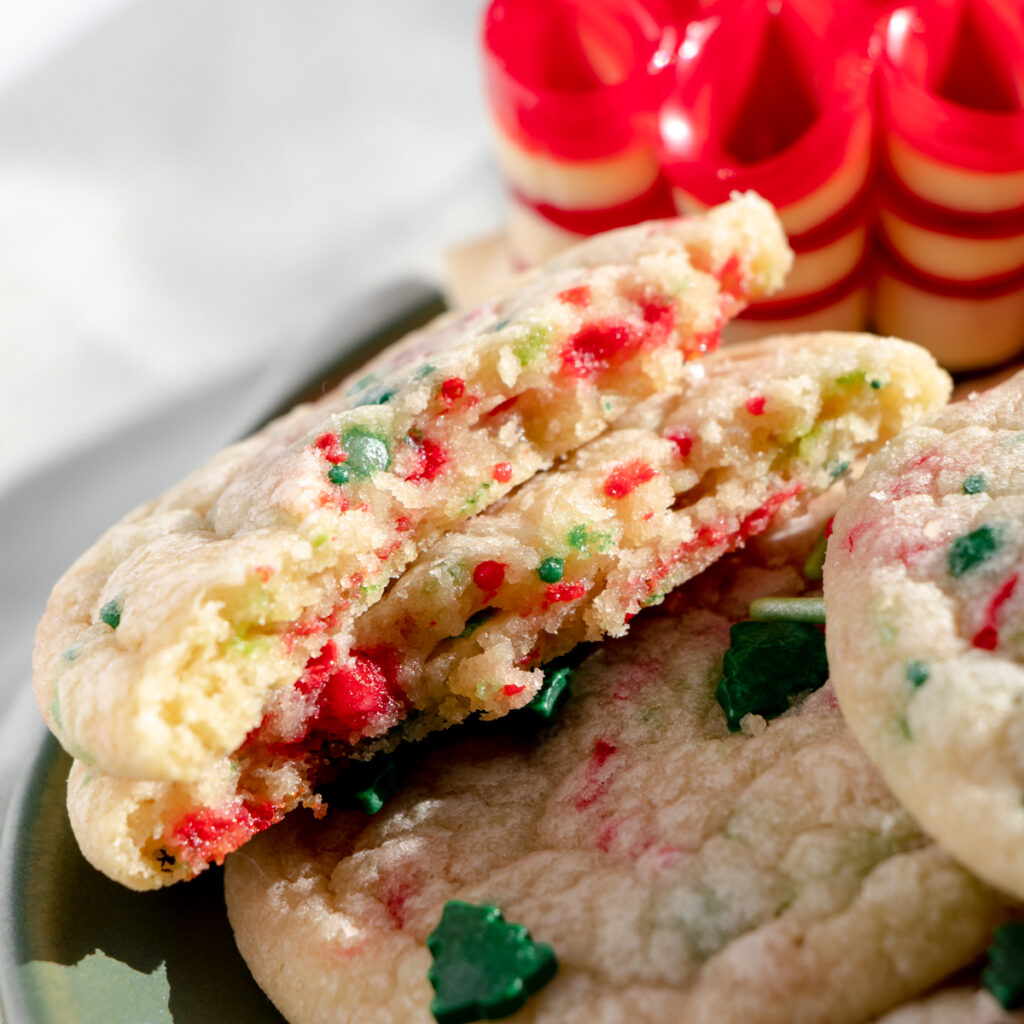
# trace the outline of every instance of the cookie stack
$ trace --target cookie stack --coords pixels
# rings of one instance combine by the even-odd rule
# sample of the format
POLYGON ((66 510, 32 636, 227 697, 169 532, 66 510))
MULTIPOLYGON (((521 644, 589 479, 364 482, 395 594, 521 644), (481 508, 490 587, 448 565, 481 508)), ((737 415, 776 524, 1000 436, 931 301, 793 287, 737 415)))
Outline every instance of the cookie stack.
POLYGON ((885 159, 880 194, 880 234, 884 252, 878 275, 875 318, 880 329, 912 338, 923 338, 946 366, 967 369, 1003 362, 1024 347, 1024 84, 1021 80, 1021 55, 1024 51, 1024 24, 1019 5, 995 0, 964 3, 927 3, 895 11, 886 27, 879 79, 885 159))

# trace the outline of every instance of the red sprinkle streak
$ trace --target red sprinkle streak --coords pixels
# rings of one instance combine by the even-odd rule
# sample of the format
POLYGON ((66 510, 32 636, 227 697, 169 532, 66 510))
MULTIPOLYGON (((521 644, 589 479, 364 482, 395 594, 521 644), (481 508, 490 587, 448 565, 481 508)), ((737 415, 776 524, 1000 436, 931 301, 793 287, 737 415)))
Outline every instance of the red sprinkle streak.
POLYGON ((327 733, 345 736, 354 733, 364 733, 370 726, 373 734, 379 734, 398 721, 404 708, 404 698, 397 681, 400 657, 396 649, 386 645, 363 651, 353 651, 354 664, 343 665, 328 676, 318 697, 317 727, 327 733))
POLYGON ((762 395, 753 395, 746 400, 745 405, 746 410, 753 416, 759 416, 763 414, 766 402, 766 398, 762 395))
POLYGON ((587 767, 586 776, 575 805, 578 810, 582 810, 592 805, 606 790, 610 781, 611 773, 606 767, 606 763, 617 751, 617 747, 612 743, 604 739, 597 739, 587 767))
POLYGON ((226 855, 243 845, 249 838, 283 818, 283 809, 268 802, 259 804, 243 804, 238 807, 224 810, 205 809, 185 816, 173 828, 171 846, 177 856, 196 872, 211 862, 222 863, 226 855))
POLYGON ((640 460, 635 460, 617 467, 610 473, 603 485, 603 491, 607 496, 615 498, 623 498, 632 492, 637 486, 652 479, 657 473, 650 465, 640 460))
POLYGON ((1005 581, 999 590, 993 597, 986 610, 984 625, 978 631, 971 641, 975 647, 986 650, 995 650, 999 642, 998 619, 1000 609, 1014 594, 1020 576, 1015 573, 1005 581))
POLYGON ((545 609, 556 603, 569 602, 583 597, 586 592, 586 585, 581 582, 562 582, 547 586, 543 605, 545 609))
POLYGON ((450 460, 447 450, 441 445, 429 438, 423 438, 418 444, 415 452, 416 468, 405 479, 409 481, 432 481, 438 476, 450 460))

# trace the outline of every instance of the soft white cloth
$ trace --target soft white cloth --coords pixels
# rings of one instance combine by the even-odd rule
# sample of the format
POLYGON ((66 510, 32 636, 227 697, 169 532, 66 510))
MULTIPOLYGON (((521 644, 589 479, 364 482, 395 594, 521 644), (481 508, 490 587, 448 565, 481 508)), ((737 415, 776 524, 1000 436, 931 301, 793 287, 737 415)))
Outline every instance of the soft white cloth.
POLYGON ((32 630, 56 577, 108 522, 237 434, 289 384, 289 352, 300 362, 324 354, 325 342, 373 323, 380 286, 412 276, 438 279, 445 248, 498 226, 501 194, 489 155, 478 42, 483 0, 279 0, 92 0, 107 16, 15 84, 0 80, 0 368, 0 671, 0 811, 9 794, 12 768, 39 735, 26 693, 32 630))

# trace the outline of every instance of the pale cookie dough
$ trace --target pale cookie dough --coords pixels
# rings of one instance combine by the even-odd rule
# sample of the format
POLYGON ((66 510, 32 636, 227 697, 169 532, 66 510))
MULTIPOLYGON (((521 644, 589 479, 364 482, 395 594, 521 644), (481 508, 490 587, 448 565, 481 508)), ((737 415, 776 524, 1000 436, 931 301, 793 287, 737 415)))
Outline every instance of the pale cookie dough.
POLYGON ((1024 898, 1024 585, 1019 581, 1024 561, 1024 373, 950 408, 903 434, 874 458, 836 517, 824 570, 828 648, 836 690, 849 724, 898 797, 926 830, 976 874, 1024 898))
POLYGON ((674 587, 794 511, 844 473, 852 462, 946 400, 950 381, 924 350, 899 341, 866 335, 824 334, 731 347, 685 369, 681 395, 651 400, 623 416, 616 426, 547 473, 538 474, 488 511, 473 518, 425 552, 377 604, 353 621, 348 637, 336 634, 309 660, 295 686, 278 689, 240 748, 215 762, 196 783, 127 780, 78 764, 69 781, 71 823, 87 857, 103 871, 133 887, 149 888, 193 876, 301 803, 316 806, 315 788, 331 760, 425 734, 475 714, 496 718, 530 702, 544 682, 543 664, 582 641, 622 634, 639 609, 659 602, 674 587))
POLYGON ((228 859, 225 895, 237 942, 256 979, 292 1024, 431 1024, 430 954, 425 944, 449 899, 492 904, 555 950, 559 973, 508 1020, 513 1024, 638 1024, 642 1022, 832 1024, 865 1020, 928 988, 980 954, 1001 911, 1001 900, 923 836, 889 792, 845 726, 828 684, 773 721, 750 717, 743 732, 730 734, 715 695, 730 629, 756 595, 801 592, 801 574, 785 565, 753 569, 737 556, 710 570, 668 602, 682 612, 640 620, 629 639, 607 641, 579 670, 560 720, 536 738, 466 740, 430 758, 404 790, 375 817, 336 812, 320 823, 301 813, 228 859))
POLYGON ((716 347, 722 324, 752 299, 779 288, 792 258, 769 204, 749 193, 698 218, 653 222, 594 239, 562 257, 487 305, 409 336, 314 405, 301 408, 224 453, 154 503, 137 510, 103 536, 58 583, 37 633, 34 671, 39 707, 67 751, 100 770, 127 777, 181 781, 198 780, 260 723, 274 690, 292 685, 331 635, 347 641, 350 622, 425 545, 598 433, 639 401, 677 387, 686 362, 716 347))

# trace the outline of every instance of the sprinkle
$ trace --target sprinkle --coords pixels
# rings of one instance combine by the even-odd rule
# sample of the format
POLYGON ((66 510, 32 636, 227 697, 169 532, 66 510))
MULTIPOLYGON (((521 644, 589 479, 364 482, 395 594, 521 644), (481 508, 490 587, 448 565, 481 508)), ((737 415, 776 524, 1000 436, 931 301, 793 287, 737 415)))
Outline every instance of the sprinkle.
POLYGON ((823 597, 765 597, 754 600, 750 606, 750 618, 759 621, 790 621, 823 624, 825 620, 825 603, 823 597))
POLYGON ((327 475, 330 482, 339 485, 348 483, 350 478, 350 473, 348 468, 343 465, 332 465, 327 475))
POLYGON ((987 482, 983 476, 979 474, 971 474, 964 479, 962 487, 963 493, 973 495, 987 491, 987 482))
POLYGON ((763 414, 765 409, 766 399, 764 395, 753 395, 746 400, 745 405, 747 412, 754 416, 759 416, 763 414))
POLYGON ((555 975, 558 964, 550 945, 534 942, 524 925, 506 923, 498 907, 451 900, 446 903, 439 924, 425 941, 434 960, 427 974, 435 992, 430 1011, 440 1024, 464 1024, 484 1018, 495 1019, 512 1014, 555 975))
POLYGON ((347 464, 351 477, 358 479, 367 479, 375 473, 389 468, 391 460, 389 445, 385 438, 362 427, 352 427, 341 436, 341 443, 347 454, 347 464))
POLYGON ((657 471, 647 463, 639 459, 632 462, 618 466, 609 474, 603 485, 603 492, 608 496, 614 498, 622 498, 628 495, 640 485, 652 479, 657 475, 657 471))
POLYGON ((693 444, 693 438, 687 433, 681 431, 664 435, 670 441, 676 446, 679 458, 684 460, 690 454, 693 444))
POLYGON ((495 481, 499 483, 506 483, 510 481, 512 477, 512 467, 510 463, 506 462, 501 462, 494 465, 492 472, 492 476, 495 481))
POLYGON ((905 669, 905 675, 908 682, 912 686, 916 688, 921 686, 930 678, 930 671, 927 663, 918 659, 911 659, 906 662, 905 669))
POLYGON ((556 603, 570 602, 582 598, 586 592, 586 586, 583 582, 567 583, 563 582, 549 585, 546 589, 543 605, 545 609, 556 603))
POLYGON ((480 589, 486 592, 492 593, 498 590, 504 582, 507 565, 493 560, 487 560, 478 564, 474 570, 472 577, 474 584, 480 589))
POLYGON ((729 730, 739 731, 744 716, 751 713, 768 718, 776 717, 788 709, 791 697, 805 691, 818 689, 829 678, 823 633, 812 624, 792 621, 745 621, 734 624, 730 630, 731 645, 723 660, 723 677, 716 691, 717 700, 725 712, 729 730))
POLYGON ((559 293, 557 297, 564 303, 582 308, 586 308, 591 303, 591 293, 589 285, 583 285, 566 289, 559 293))
POLYGON ((321 453, 327 461, 335 464, 344 462, 348 456, 341 450, 338 437, 334 433, 326 432, 318 436, 314 445, 321 453))
POLYGON ((803 566, 803 575, 810 581, 821 581, 823 577, 823 566, 826 554, 828 539, 831 532, 831 518, 816 542, 803 566))
POLYGON ((454 405, 456 401, 464 395, 465 391, 465 380, 456 376, 443 381, 440 387, 440 395, 443 401, 449 408, 454 405))
POLYGON ((958 577, 989 559, 999 548, 1001 539, 999 527, 990 525, 984 525, 969 533, 957 538, 950 547, 948 557, 949 571, 954 577, 958 577))
POLYGON ((100 611, 99 616, 100 620, 112 629, 117 629, 120 623, 123 607, 123 598, 116 598, 104 604, 100 611))
POLYGON ((557 557, 548 557, 541 562, 537 570, 537 574, 541 581, 548 584, 557 583, 563 578, 564 572, 564 559, 557 557))
POLYGON ((981 974, 982 984, 1006 1010, 1015 1010, 1024 1007, 1024 922, 1017 921, 1003 925, 995 929, 993 943, 987 951, 988 962, 981 974))
POLYGON ((556 670, 545 673, 545 679, 539 692, 523 709, 545 722, 550 721, 554 718, 570 694, 570 685, 572 677, 572 670, 566 666, 556 670))

